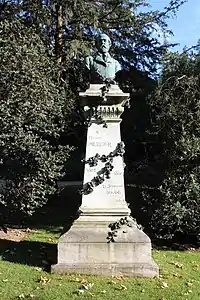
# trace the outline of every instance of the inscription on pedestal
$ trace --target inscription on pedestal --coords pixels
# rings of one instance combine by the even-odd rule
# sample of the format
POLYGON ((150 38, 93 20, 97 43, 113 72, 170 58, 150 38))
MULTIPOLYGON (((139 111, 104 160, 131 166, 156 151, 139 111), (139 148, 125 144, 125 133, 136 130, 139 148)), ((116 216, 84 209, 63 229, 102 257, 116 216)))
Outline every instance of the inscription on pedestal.
MULTIPOLYGON (((83 195, 82 205, 88 207, 94 207, 103 208, 120 207, 126 205, 125 201, 124 182, 124 178, 123 159, 121 156, 113 157, 113 163, 114 168, 111 172, 109 179, 105 178, 105 181, 94 189, 92 193, 87 195, 83 195)), ((86 160, 94 156, 98 153, 100 155, 107 155, 114 151, 118 143, 121 142, 120 129, 120 122, 108 124, 108 128, 103 128, 103 126, 93 123, 88 129, 87 143, 86 150, 86 160)), ((99 161, 97 166, 91 167, 87 164, 85 165, 84 180, 84 184, 89 183, 95 176, 103 174, 101 173, 106 164, 100 161, 99 161)))

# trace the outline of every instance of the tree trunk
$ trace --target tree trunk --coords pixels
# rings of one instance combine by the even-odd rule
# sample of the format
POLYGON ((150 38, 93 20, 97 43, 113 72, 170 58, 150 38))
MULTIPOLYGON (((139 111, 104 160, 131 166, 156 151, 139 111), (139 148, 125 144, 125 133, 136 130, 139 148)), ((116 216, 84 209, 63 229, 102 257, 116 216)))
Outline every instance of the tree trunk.
POLYGON ((62 32, 63 22, 62 9, 62 5, 58 5, 56 11, 57 15, 56 30, 56 35, 55 46, 57 61, 59 63, 61 63, 62 59, 62 39, 63 37, 62 32))

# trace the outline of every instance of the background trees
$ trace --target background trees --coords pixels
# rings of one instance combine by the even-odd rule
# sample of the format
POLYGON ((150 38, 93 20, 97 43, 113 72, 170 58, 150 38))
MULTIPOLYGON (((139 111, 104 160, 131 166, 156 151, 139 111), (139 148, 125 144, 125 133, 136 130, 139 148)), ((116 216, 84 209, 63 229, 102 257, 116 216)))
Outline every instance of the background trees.
POLYGON ((3 20, 0 24, 1 45, 0 50, 0 63, 1 67, 0 84, 0 158, 1 166, 0 175, 2 184, 0 196, 1 212, 5 216, 14 212, 28 214, 32 214, 36 208, 41 206, 47 201, 48 197, 56 191, 56 180, 62 176, 63 165, 69 155, 70 147, 62 141, 62 133, 66 131, 70 121, 69 116, 73 98, 69 96, 66 86, 60 80, 60 70, 51 61, 46 52, 46 48, 40 36, 31 28, 26 27, 18 21, 3 20))
POLYGON ((165 42, 161 35, 169 33, 166 23, 167 18, 176 12, 184 0, 171 0, 163 12, 144 10, 148 1, 139 0, 85 1, 79 0, 73 1, 33 0, 11 1, 0 0, 0 68, 1 72, 0 79, 0 154, 1 168, 0 177, 8 183, 1 188, 1 205, 9 211, 21 211, 30 214, 39 206, 43 205, 56 190, 56 180, 67 174, 66 165, 68 161, 71 146, 80 146, 79 138, 84 131, 84 120, 78 102, 78 91, 85 83, 80 71, 83 58, 95 47, 94 42, 96 34, 100 31, 107 33, 113 40, 112 54, 120 61, 124 69, 119 84, 131 93, 131 109, 125 111, 122 129, 126 144, 128 181, 132 186, 132 198, 137 200, 137 208, 132 200, 133 211, 139 220, 143 223, 150 234, 160 237, 167 237, 181 233, 198 235, 199 208, 199 156, 199 56, 198 52, 169 53, 167 49, 171 46, 165 42), (163 64, 161 75, 156 71, 163 64))
POLYGON ((9 1, 4 1, 0 0, 1 16, 2 19, 20 18, 26 26, 30 27, 34 26, 37 33, 41 35, 46 42, 48 49, 57 55, 58 61, 68 63, 70 58, 75 58, 77 54, 85 54, 89 49, 94 47, 94 37, 100 30, 110 35, 114 42, 113 52, 123 65, 127 67, 131 65, 152 73, 156 71, 156 65, 166 49, 166 47, 159 35, 162 31, 169 32, 165 20, 175 13, 180 5, 186 1, 182 0, 171 0, 163 12, 149 10, 145 12, 144 7, 148 6, 148 1, 142 0, 138 0, 86 1, 78 0, 74 1, 64 0, 57 1, 53 0, 36 1, 28 0, 17 1, 13 0, 9 1))
POLYGON ((192 237, 193 242, 199 241, 200 227, 199 211, 200 203, 199 194, 200 166, 199 153, 200 137, 199 122, 200 110, 199 67, 200 57, 198 51, 183 51, 183 53, 169 53, 164 57, 163 64, 163 68, 157 88, 147 99, 150 123, 144 129, 140 137, 140 145, 144 150, 139 162, 137 158, 131 162, 132 166, 132 181, 135 191, 139 194, 141 204, 140 208, 144 214, 139 214, 144 223, 146 215, 146 229, 153 237, 178 239, 188 236, 192 237))

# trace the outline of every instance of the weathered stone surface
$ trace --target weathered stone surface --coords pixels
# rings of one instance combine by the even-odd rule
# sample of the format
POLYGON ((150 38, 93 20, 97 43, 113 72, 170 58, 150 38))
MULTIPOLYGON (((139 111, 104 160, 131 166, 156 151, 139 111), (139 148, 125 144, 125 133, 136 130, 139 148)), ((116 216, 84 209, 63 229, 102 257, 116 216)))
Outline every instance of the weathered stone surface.
POLYGON ((125 232, 120 229, 114 242, 107 243, 107 239, 109 228, 101 222, 95 226, 92 224, 86 222, 85 225, 80 225, 78 220, 69 232, 65 234, 60 238, 58 246, 58 264, 52 267, 52 272, 61 273, 71 273, 90 274, 113 275, 119 274, 119 272, 126 276, 153 277, 158 275, 158 268, 151 258, 151 242, 147 235, 143 232, 135 227, 124 227, 125 232))
POLYGON ((129 277, 157 277, 158 275, 158 269, 157 265, 153 262, 149 263, 136 263, 132 264, 128 263, 120 264, 107 264, 109 263, 102 264, 104 263, 98 264, 89 264, 85 263, 85 264, 80 263, 76 264, 71 263, 69 264, 59 264, 52 266, 52 271, 53 273, 64 274, 80 274, 93 275, 114 276, 121 275, 129 277))
MULTIPOLYGON (((117 221, 121 218, 131 214, 125 199, 124 182, 124 170, 123 159, 120 155, 113 158, 114 169, 111 172, 111 177, 107 179, 101 184, 95 187, 92 193, 82 196, 82 204, 80 208, 82 214, 69 231, 60 237, 58 244, 58 263, 52 267, 52 272, 59 273, 69 273, 106 275, 108 276, 122 274, 126 276, 139 277, 153 277, 158 275, 159 271, 158 267, 151 258, 151 241, 147 235, 136 227, 123 227, 123 230, 119 230, 113 242, 108 243, 109 224, 117 221)), ((101 125, 96 124, 95 120, 92 120, 92 124, 88 129, 87 137, 86 154, 85 159, 95 156, 96 153, 108 155, 109 153, 114 151, 118 143, 121 142, 120 127, 120 114, 123 110, 119 103, 123 100, 127 99, 128 95, 123 93, 118 87, 114 86, 109 92, 110 93, 110 99, 107 94, 107 102, 99 106, 98 111, 106 119, 108 127, 106 129, 101 125)), ((97 166, 91 167, 85 163, 84 180, 84 185, 91 181, 96 175, 100 175, 106 163, 98 162, 97 166)), ((101 87, 104 85, 92 85, 89 91, 79 95, 82 97, 82 104, 91 99, 101 99, 101 87)))
POLYGON ((121 89, 117 86, 119 85, 111 85, 110 89, 109 90, 107 94, 106 92, 106 102, 102 103, 102 92, 105 85, 101 84, 90 84, 90 85, 89 89, 84 92, 80 92, 79 94, 81 97, 81 104, 84 105, 92 105, 96 104, 103 105, 115 105, 123 103, 121 102, 128 99, 129 97, 129 93, 123 93, 121 89))
MULTIPOLYGON (((98 212, 101 214, 103 214, 110 211, 110 215, 116 211, 121 212, 122 215, 128 215, 130 212, 128 208, 125 200, 124 179, 124 173, 123 158, 119 156, 113 158, 113 162, 114 168, 111 174, 111 178, 106 180, 101 184, 99 186, 95 187, 92 193, 87 195, 83 195, 82 200, 82 204, 80 210, 85 213, 92 211, 93 213, 98 212)), ((108 128, 98 125, 93 122, 88 129, 87 140, 86 153, 85 160, 96 155, 96 153, 108 155, 110 152, 114 151, 117 145, 121 141, 120 130, 120 120, 117 122, 113 122, 108 124, 108 128)), ((86 184, 92 180, 96 175, 101 173, 102 170, 106 163, 99 162, 97 166, 91 167, 87 164, 85 165, 84 178, 84 184, 86 184)))

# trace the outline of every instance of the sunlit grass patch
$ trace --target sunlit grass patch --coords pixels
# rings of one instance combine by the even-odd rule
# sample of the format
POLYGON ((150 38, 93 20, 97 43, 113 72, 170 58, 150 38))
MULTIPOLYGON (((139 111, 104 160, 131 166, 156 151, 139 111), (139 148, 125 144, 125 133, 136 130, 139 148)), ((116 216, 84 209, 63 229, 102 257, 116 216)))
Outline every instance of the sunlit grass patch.
POLYGON ((32 230, 26 240, 20 243, 8 243, 8 245, 2 244, 0 247, 0 251, 2 259, 0 262, 0 300, 28 299, 45 300, 88 299, 94 298, 98 300, 102 299, 129 300, 149 300, 181 300, 183 299, 200 300, 200 291, 199 287, 200 281, 200 252, 153 250, 153 256, 160 268, 160 277, 151 279, 141 278, 125 278, 122 276, 111 277, 76 275, 58 275, 45 272, 46 264, 55 263, 56 253, 56 243, 60 234, 59 229, 49 228, 46 229, 32 230))

